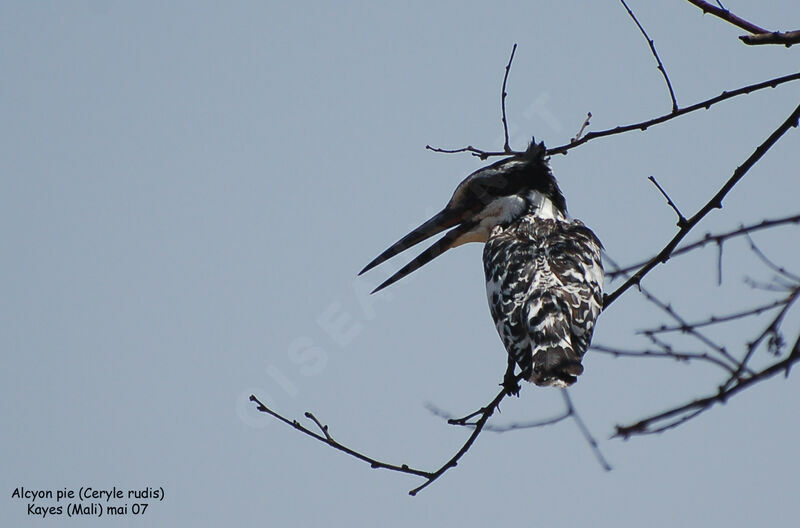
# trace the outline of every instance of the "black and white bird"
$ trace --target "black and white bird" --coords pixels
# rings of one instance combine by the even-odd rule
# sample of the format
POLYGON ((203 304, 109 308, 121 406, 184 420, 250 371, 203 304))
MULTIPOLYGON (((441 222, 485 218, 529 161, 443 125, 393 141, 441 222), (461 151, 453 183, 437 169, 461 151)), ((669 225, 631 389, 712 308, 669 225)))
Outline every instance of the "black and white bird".
POLYGON ((451 248, 470 242, 484 242, 483 259, 489 308, 508 355, 508 366, 504 384, 508 393, 518 393, 519 387, 515 381, 515 365, 521 368, 522 378, 541 386, 565 387, 574 383, 583 371, 582 358, 590 343, 595 322, 602 308, 604 274, 601 259, 602 245, 594 233, 580 221, 568 219, 566 203, 547 162, 545 144, 533 141, 525 153, 500 160, 471 174, 460 183, 444 209, 383 252, 362 270, 360 275, 425 239, 452 227, 444 236, 375 289, 374 293, 401 279, 451 248))

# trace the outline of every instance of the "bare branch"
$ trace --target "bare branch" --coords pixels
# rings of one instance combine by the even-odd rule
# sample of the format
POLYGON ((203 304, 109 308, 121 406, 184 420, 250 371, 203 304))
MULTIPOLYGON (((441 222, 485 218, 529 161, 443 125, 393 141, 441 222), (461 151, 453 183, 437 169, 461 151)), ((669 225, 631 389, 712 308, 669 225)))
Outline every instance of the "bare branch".
POLYGON ((708 409, 707 407, 703 407, 692 412, 684 415, 666 424, 653 429, 649 429, 636 434, 644 435, 659 434, 668 430, 673 429, 691 420, 708 409))
MULTIPOLYGON (((745 356, 740 360, 734 360, 727 353, 724 357, 737 367, 732 371, 725 365, 729 372, 729 377, 718 389, 716 394, 678 406, 627 426, 617 426, 616 436, 627 438, 632 435, 656 434, 676 427, 694 418, 717 403, 723 403, 732 395, 753 383, 770 377, 781 370, 785 370, 787 377, 792 364, 800 359, 800 334, 788 357, 761 371, 755 372, 748 367, 749 362, 760 345, 766 340, 769 348, 775 355, 779 355, 782 347, 783 339, 781 332, 781 324, 793 303, 800 299, 800 283, 794 283, 786 298, 773 303, 720 317, 715 316, 699 322, 691 323, 678 319, 679 325, 669 327, 665 325, 657 329, 645 331, 651 339, 655 334, 676 331, 686 332, 696 334, 698 327, 719 324, 757 315, 769 310, 782 306, 780 310, 754 340, 747 343, 745 356)), ((664 357, 673 357, 677 356, 671 349, 657 355, 664 357)), ((635 352, 626 355, 643 357, 650 354, 635 352)), ((619 355, 619 351, 611 349, 610 354, 619 355)))
POLYGON ((438 153, 452 154, 457 153, 468 152, 482 160, 487 160, 489 157, 506 156, 510 153, 506 152, 500 152, 484 151, 470 146, 454 149, 445 149, 426 145, 425 149, 438 153))
MULTIPOLYGON (((795 224, 800 223, 800 214, 776 219, 764 220, 759 223, 740 227, 731 231, 715 235, 708 233, 702 239, 678 248, 670 255, 673 257, 687 253, 696 249, 701 248, 710 243, 717 243, 720 247, 723 242, 731 238, 745 235, 745 234, 786 224, 795 224)), ((606 277, 613 280, 621 275, 626 274, 635 270, 646 264, 649 261, 641 261, 634 264, 606 272, 606 277)))
POLYGON ((696 328, 726 323, 731 321, 759 315, 765 312, 783 305, 787 304, 788 299, 781 299, 770 303, 766 304, 747 310, 733 313, 722 316, 711 316, 710 318, 700 321, 691 322, 684 325, 676 325, 670 326, 664 325, 644 331, 649 334, 655 334, 673 332, 684 332, 687 328, 696 328))
MULTIPOLYGON (((565 411, 558 415, 547 419, 528 422, 514 422, 510 424, 499 426, 485 425, 484 430, 500 433, 516 430, 538 428, 555 424, 572 417, 594 454, 596 458, 605 471, 610 471, 612 468, 600 451, 598 443, 588 430, 574 406, 566 389, 562 389, 561 393, 565 404, 565 411)), ((473 417, 484 414, 486 407, 462 418, 454 418, 448 413, 428 403, 427 408, 434 414, 446 419, 448 424, 469 427, 477 427, 477 423, 468 421, 473 417)))
MULTIPOLYGON (((467 440, 451 459, 430 475, 425 483, 412 490, 408 493, 413 496, 437 479, 449 469, 456 466, 461 457, 468 451, 481 432, 487 421, 498 407, 500 403, 507 395, 505 388, 503 388, 492 401, 490 404, 483 408, 480 418, 474 425, 474 429, 467 440)), ((521 373, 517 378, 522 379, 521 373)))
POLYGON ((769 33, 769 31, 737 16, 728 10, 714 6, 703 0, 686 0, 690 3, 700 8, 705 13, 709 13, 722 19, 734 25, 751 33, 756 34, 769 33))
MULTIPOLYGON (((699 342, 713 350, 723 358, 728 361, 733 365, 738 365, 737 360, 728 353, 725 347, 713 341, 693 327, 677 313, 671 305, 663 302, 651 294, 645 288, 640 288, 640 291, 647 300, 662 310, 680 325, 683 332, 688 334, 697 339, 699 342)), ((654 334, 647 330, 639 332, 645 335, 656 344, 661 344, 657 340, 654 334)))
MULTIPOLYGON (((311 437, 351 456, 367 463, 373 468, 383 469, 423 477, 426 481, 421 485, 411 490, 409 494, 413 496, 439 478, 450 469, 456 466, 458 462, 471 447, 507 393, 504 387, 488 405, 461 420, 465 420, 480 416, 476 422, 462 425, 469 425, 475 428, 468 438, 460 448, 451 458, 435 471, 427 471, 413 468, 405 464, 399 465, 387 463, 365 455, 334 440, 327 425, 323 425, 312 413, 306 411, 305 416, 311 420, 321 430, 322 434, 317 433, 305 427, 295 420, 288 419, 265 405, 254 395, 250 395, 250 400, 257 404, 257 409, 274 417, 301 432, 311 437)), ((521 380, 523 376, 520 372, 516 377, 517 382, 521 380)))
POLYGON ((777 273, 792 281, 800 283, 800 277, 790 272, 783 267, 776 264, 764 254, 761 250, 755 243, 749 233, 744 233, 749 243, 751 249, 762 262, 768 267, 777 273))
MULTIPOLYGON (((535 421, 519 422, 513 422, 503 425, 499 425, 487 424, 483 430, 499 433, 515 430, 537 428, 555 424, 570 417, 569 410, 565 408, 565 411, 553 417, 535 421)), ((426 407, 431 413, 447 421, 448 424, 455 425, 460 425, 472 428, 475 424, 468 420, 481 412, 480 410, 473 414, 463 418, 454 418, 453 415, 439 408, 432 404, 428 403, 426 407)))
MULTIPOLYGON (((610 129, 587 133, 583 138, 568 144, 548 149, 548 155, 563 154, 572 149, 594 139, 610 136, 636 130, 645 130, 654 125, 660 124, 701 109, 707 109, 720 102, 737 96, 747 94, 770 87, 775 87, 782 84, 800 79, 800 72, 745 86, 731 91, 724 91, 719 95, 673 112, 644 121, 627 125, 620 126, 610 129)), ((489 154, 488 157, 496 154, 489 154)))
POLYGON ((657 188, 666 199, 668 204, 674 211, 678 215, 678 219, 677 226, 683 228, 686 224, 686 219, 669 196, 652 175, 647 178, 657 187, 657 188))
POLYGON ((590 350, 611 355, 615 357, 650 358, 661 358, 687 362, 695 360, 709 362, 725 370, 729 373, 735 372, 734 368, 707 353, 683 352, 678 352, 670 349, 665 351, 651 350, 627 350, 596 344, 592 344, 590 350))
POLYGON ((678 110, 678 106, 675 94, 669 78, 664 66, 658 55, 652 39, 648 35, 643 27, 640 23, 635 15, 624 0, 620 0, 620 1, 648 43, 652 54, 657 62, 657 67, 664 78, 668 88, 672 104, 672 111, 675 112, 678 110))
POLYGON ((787 284, 776 277, 772 282, 766 282, 758 281, 749 277, 745 277, 743 282, 752 288, 768 292, 779 292, 783 293, 794 290, 795 286, 787 284))
POLYGON ((785 372, 787 376, 793 364, 800 360, 800 334, 789 356, 744 379, 739 379, 728 388, 720 387, 717 393, 698 399, 644 419, 629 425, 616 425, 616 433, 612 436, 626 439, 634 435, 650 434, 663 431, 681 424, 698 415, 703 411, 719 403, 725 403, 730 397, 755 384, 765 380, 781 372, 785 372), (655 424, 669 420, 675 417, 680 417, 677 421, 655 429, 650 428, 655 424))
POLYGON ((722 207, 722 202, 725 196, 774 144, 791 128, 797 126, 800 115, 800 105, 798 105, 785 121, 765 140, 741 166, 736 169, 731 177, 713 197, 693 216, 686 223, 679 231, 665 246, 660 252, 611 294, 604 297, 604 309, 614 302, 617 298, 634 284, 638 285, 643 277, 659 264, 667 261, 678 244, 711 210, 722 207))
MULTIPOLYGON (((740 364, 727 351, 724 346, 719 345, 690 325, 675 310, 671 304, 663 302, 654 295, 640 285, 639 290, 646 300, 663 311, 679 324, 682 331, 696 338, 699 342, 713 350, 723 358, 726 362, 719 360, 719 364, 731 373, 740 364)), ((657 338, 655 333, 648 330, 637 332, 646 335, 649 340, 654 344, 659 347, 669 356, 674 354, 672 347, 668 344, 661 341, 657 338)), ((609 263, 616 268, 619 268, 611 258, 607 256, 609 263)))
POLYGON ((800 43, 800 30, 784 32, 777 31, 771 32, 735 15, 729 10, 711 5, 703 0, 688 0, 689 2, 703 10, 704 13, 709 13, 751 33, 750 35, 743 35, 738 38, 746 44, 751 45, 779 44, 788 47, 794 44, 800 43))
POLYGON ((505 103, 507 95, 506 89, 507 81, 514 55, 517 48, 516 42, 513 46, 509 61, 506 66, 502 87, 501 103, 502 115, 502 120, 504 132, 504 152, 508 154, 513 152, 509 145, 509 137, 505 103))
POLYGON ((369 463, 372 468, 378 468, 430 478, 432 473, 425 471, 411 468, 405 464, 399 466, 382 462, 355 451, 335 441, 328 432, 327 426, 322 426, 318 420, 310 413, 306 413, 315 423, 319 427, 324 430, 324 435, 318 434, 303 426, 295 420, 291 420, 283 416, 269 408, 258 399, 255 395, 251 395, 249 400, 257 404, 257 409, 262 412, 266 413, 291 426, 297 430, 313 438, 347 454, 365 462, 369 463))
MULTIPOLYGON (((800 72, 798 72, 749 85, 730 91, 724 91, 719 95, 663 115, 640 122, 619 126, 609 129, 588 133, 584 136, 564 145, 558 146, 547 150, 547 155, 563 154, 591 140, 615 135, 635 130, 645 130, 650 127, 702 109, 707 109, 718 103, 737 96, 747 94, 768 88, 774 88, 780 85, 800 79, 800 72)), ((470 146, 454 149, 435 148, 426 144, 426 149, 440 153, 457 153, 468 152, 482 160, 494 157, 513 155, 521 155, 523 152, 509 151, 487 151, 470 146)))
POLYGON ((747 351, 736 372, 732 374, 720 390, 725 390, 732 386, 739 378, 743 372, 747 369, 747 365, 762 341, 770 335, 776 335, 781 324, 786 314, 792 305, 800 296, 800 284, 790 296, 783 307, 773 319, 771 323, 760 333, 758 337, 747 345, 747 351))
POLYGON ((562 396, 568 409, 568 413, 573 419, 587 442, 590 446, 597 460, 605 471, 611 471, 612 468, 602 454, 600 450, 597 442, 591 434, 579 415, 576 411, 570 398, 567 389, 562 389, 562 396))
POLYGON ((796 31, 782 32, 774 32, 751 35, 743 35, 738 38, 747 45, 781 44, 789 47, 800 42, 800 30, 794 30, 796 31))

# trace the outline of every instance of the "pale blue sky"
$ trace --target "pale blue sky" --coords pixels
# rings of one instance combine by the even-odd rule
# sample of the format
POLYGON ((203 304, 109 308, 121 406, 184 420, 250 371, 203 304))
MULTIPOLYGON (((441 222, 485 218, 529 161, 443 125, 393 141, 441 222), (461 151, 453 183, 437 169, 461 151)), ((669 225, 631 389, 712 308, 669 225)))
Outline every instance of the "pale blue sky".
MULTIPOLYGON (((363 265, 445 203, 457 183, 482 163, 467 155, 433 154, 424 145, 500 147, 499 90, 511 45, 520 44, 508 85, 512 145, 521 150, 532 134, 552 146, 568 141, 591 110, 594 131, 669 111, 668 94, 644 40, 618 2, 412 3, 408 4, 235 2, 3 2, 0 8, 0 178, 0 237, 3 241, 0 340, 5 359, 0 381, 4 425, 0 525, 82 525, 80 520, 29 519, 24 502, 9 498, 15 486, 43 489, 163 486, 167 497, 145 513, 102 523, 143 526, 488 526, 715 526, 788 525, 796 510, 799 387, 797 377, 770 380, 679 429, 657 437, 608 441, 614 427, 713 389, 720 374, 708 367, 590 355, 572 397, 615 470, 604 473, 572 422, 540 430, 483 435, 459 466, 414 499, 406 495, 419 479, 371 469, 257 413, 245 400, 253 391, 293 418, 311 409, 342 442, 388 461, 432 469, 451 456, 466 436, 423 408, 427 401, 455 413, 468 412, 491 400, 505 367, 504 353, 486 306, 479 244, 456 249, 375 297, 366 293, 403 263, 403 258, 356 279, 363 265)), ((687 215, 696 211, 798 103, 800 86, 796 83, 733 100, 646 131, 597 140, 551 161, 573 215, 592 226, 612 256, 624 264, 649 256, 676 232, 673 214, 646 178, 654 174, 687 215)), ((683 2, 629 1, 660 51, 682 105, 740 86, 797 70, 798 47, 746 47, 736 39, 741 32, 683 2)), ((644 284, 693 318, 769 297, 743 286, 742 277, 770 278, 740 243, 726 246, 723 288, 717 287, 714 249, 675 261, 650 275, 644 284)), ((791 130, 693 235, 797 212, 798 131, 791 130)), ((598 323, 595 342, 628 347, 644 346, 633 331, 662 321, 661 315, 630 290, 598 323)), ((797 1, 729 2, 725 6, 765 27, 790 30, 800 26, 797 1)), ((506 402, 496 423, 547 417, 562 408, 558 392, 525 386, 521 398, 506 402)), ((796 227, 757 238, 772 257, 791 268, 800 254, 796 227)), ((758 327, 735 327, 719 336, 737 351, 758 327)))

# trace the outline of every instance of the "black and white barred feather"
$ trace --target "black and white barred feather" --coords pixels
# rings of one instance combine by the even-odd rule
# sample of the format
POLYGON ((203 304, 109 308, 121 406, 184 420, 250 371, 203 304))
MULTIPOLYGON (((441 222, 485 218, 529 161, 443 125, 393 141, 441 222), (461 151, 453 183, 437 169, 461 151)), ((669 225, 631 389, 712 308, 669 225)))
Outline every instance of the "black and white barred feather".
POLYGON ((491 232, 483 253, 487 293, 491 314, 508 353, 525 374, 525 378, 536 384, 562 387, 571 385, 583 371, 581 361, 590 343, 595 321, 602 308, 603 269, 601 259, 602 245, 593 232, 578 220, 568 220, 558 213, 548 218, 541 217, 533 210, 507 226, 496 226, 491 232))

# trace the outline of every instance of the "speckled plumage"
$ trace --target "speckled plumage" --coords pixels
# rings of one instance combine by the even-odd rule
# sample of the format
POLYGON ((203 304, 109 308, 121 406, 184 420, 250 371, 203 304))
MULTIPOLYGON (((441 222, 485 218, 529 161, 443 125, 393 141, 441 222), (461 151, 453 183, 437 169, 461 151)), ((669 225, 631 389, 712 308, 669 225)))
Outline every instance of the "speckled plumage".
POLYGON ((483 252, 487 294, 492 317, 507 351, 529 380, 539 385, 567 386, 572 384, 583 371, 581 360, 589 345, 595 321, 601 309, 603 272, 600 253, 602 247, 594 233, 577 220, 570 221, 563 217, 541 219, 534 213, 523 216, 505 227, 497 226, 492 230, 483 252))

